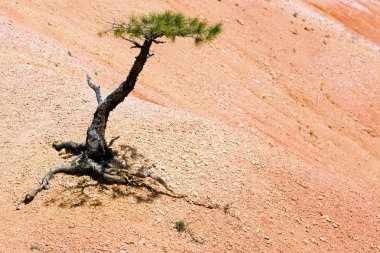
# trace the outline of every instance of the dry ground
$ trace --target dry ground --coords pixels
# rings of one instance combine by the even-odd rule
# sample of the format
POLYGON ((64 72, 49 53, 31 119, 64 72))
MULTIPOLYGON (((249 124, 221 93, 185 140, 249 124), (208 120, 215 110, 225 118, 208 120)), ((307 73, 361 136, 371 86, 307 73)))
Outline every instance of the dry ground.
MULTIPOLYGON (((4 0, 0 4, 0 138, 0 201, 0 252, 329 252, 380 252, 380 246, 380 89, 380 57, 378 45, 353 32, 311 6, 299 1, 265 0, 180 1, 172 0, 137 1, 105 0, 83 1, 4 0), (112 114, 107 135, 109 139, 120 136, 113 146, 117 149, 129 144, 157 164, 156 171, 179 193, 184 193, 201 202, 218 204, 225 209, 210 210, 190 204, 180 199, 152 195, 144 189, 116 186, 103 186, 86 177, 55 176, 49 190, 42 193, 29 205, 15 209, 23 195, 34 186, 51 166, 70 163, 63 155, 59 156, 50 146, 53 140, 83 140, 96 103, 93 93, 86 85, 85 74, 89 73, 105 94, 117 86, 126 75, 136 53, 126 44, 111 37, 99 38, 97 32, 106 28, 109 21, 120 20, 132 13, 141 13, 170 9, 224 23, 225 32, 215 43, 197 48, 189 41, 180 40, 155 47, 155 56, 149 60, 133 95, 112 114), (178 233, 173 226, 177 220, 185 220, 186 232, 178 233)), ((365 25, 360 29, 351 28, 359 32, 367 30, 365 25)))

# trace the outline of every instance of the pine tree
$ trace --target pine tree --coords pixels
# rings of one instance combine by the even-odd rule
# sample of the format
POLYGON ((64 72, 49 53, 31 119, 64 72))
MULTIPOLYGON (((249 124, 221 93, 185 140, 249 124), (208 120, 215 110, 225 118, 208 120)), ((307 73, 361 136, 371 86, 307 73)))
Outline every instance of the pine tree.
POLYGON ((40 185, 25 196, 22 203, 30 203, 39 192, 47 188, 49 181, 55 174, 60 173, 76 175, 95 175, 108 182, 122 184, 127 184, 131 178, 135 177, 140 178, 152 178, 165 187, 168 191, 172 191, 163 180, 150 171, 136 173, 132 173, 126 168, 114 168, 108 165, 109 160, 113 159, 113 152, 106 140, 105 133, 110 112, 116 108, 130 93, 134 88, 139 75, 148 59, 152 56, 151 51, 152 44, 163 44, 165 39, 174 42, 177 37, 190 38, 194 39, 194 44, 199 45, 214 40, 222 31, 222 24, 218 23, 214 25, 209 24, 196 18, 186 18, 183 14, 170 11, 160 13, 153 13, 146 15, 134 16, 130 16, 127 23, 113 23, 111 28, 104 32, 99 33, 100 36, 111 33, 118 37, 132 44, 132 48, 136 48, 140 50, 126 79, 111 93, 107 97, 103 99, 101 95, 100 87, 95 85, 89 76, 87 76, 87 82, 90 88, 94 90, 98 104, 94 114, 92 122, 87 131, 87 136, 85 142, 81 143, 67 142, 57 143, 53 143, 53 147, 58 151, 65 149, 66 152, 77 156, 76 160, 69 166, 53 167, 43 179, 40 185))

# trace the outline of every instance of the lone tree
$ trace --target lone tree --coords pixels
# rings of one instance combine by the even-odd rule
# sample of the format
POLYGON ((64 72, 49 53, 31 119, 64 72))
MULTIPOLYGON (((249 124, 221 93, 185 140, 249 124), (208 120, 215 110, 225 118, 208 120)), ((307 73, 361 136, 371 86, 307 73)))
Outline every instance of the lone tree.
POLYGON ((70 142, 53 143, 53 147, 58 151, 65 149, 66 152, 77 156, 77 160, 72 162, 70 166, 52 167, 42 180, 41 184, 27 194, 25 196, 22 202, 26 204, 31 202, 38 193, 47 188, 49 181, 54 174, 61 173, 75 175, 86 175, 95 176, 111 183, 124 184, 129 184, 133 178, 151 178, 165 187, 168 191, 172 191, 163 180, 150 171, 132 173, 128 168, 111 166, 109 161, 113 159, 114 153, 107 142, 105 136, 105 132, 110 112, 116 108, 130 93, 134 89, 137 79, 143 68, 148 58, 152 56, 150 49, 153 44, 162 44, 166 41, 160 40, 165 38, 174 42, 177 37, 193 38, 196 45, 214 40, 222 31, 222 27, 221 23, 211 25, 196 18, 185 18, 184 14, 168 11, 161 13, 152 13, 147 15, 131 16, 126 23, 113 23, 111 29, 99 34, 112 33, 117 37, 123 39, 132 44, 132 48, 136 48, 140 50, 126 79, 111 93, 104 100, 101 95, 100 87, 95 85, 89 76, 87 76, 87 81, 90 88, 94 90, 98 104, 94 114, 92 122, 87 131, 87 136, 85 142, 81 143, 70 142))

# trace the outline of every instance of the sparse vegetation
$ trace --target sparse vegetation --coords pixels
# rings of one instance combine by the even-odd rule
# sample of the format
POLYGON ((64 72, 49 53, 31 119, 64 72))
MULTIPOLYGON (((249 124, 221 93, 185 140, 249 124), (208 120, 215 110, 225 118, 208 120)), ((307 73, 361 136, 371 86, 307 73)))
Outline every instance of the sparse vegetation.
POLYGON ((186 231, 185 230, 185 222, 182 220, 177 221, 175 223, 175 227, 178 232, 186 231))

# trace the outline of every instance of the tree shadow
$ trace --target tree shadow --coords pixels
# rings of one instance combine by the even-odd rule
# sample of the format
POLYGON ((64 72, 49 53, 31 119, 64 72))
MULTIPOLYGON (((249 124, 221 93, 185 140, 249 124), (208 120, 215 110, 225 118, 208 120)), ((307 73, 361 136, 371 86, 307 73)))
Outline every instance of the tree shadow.
MULTIPOLYGON (((86 172, 86 173, 75 175, 82 177, 75 184, 65 185, 59 201, 58 206, 64 208, 74 208, 84 206, 96 207, 101 206, 106 202, 121 198, 133 198, 136 203, 150 203, 164 193, 157 182, 148 178, 134 178, 130 180, 125 184, 120 184, 110 183, 105 180, 99 174, 86 172)), ((140 172, 157 168, 157 164, 138 152, 136 148, 128 145, 119 145, 116 150, 113 150, 115 156, 104 165, 114 168, 126 169, 129 171, 140 172)), ((113 144, 115 140, 113 139, 109 144, 113 144)), ((57 201, 48 201, 52 203, 57 201)))

